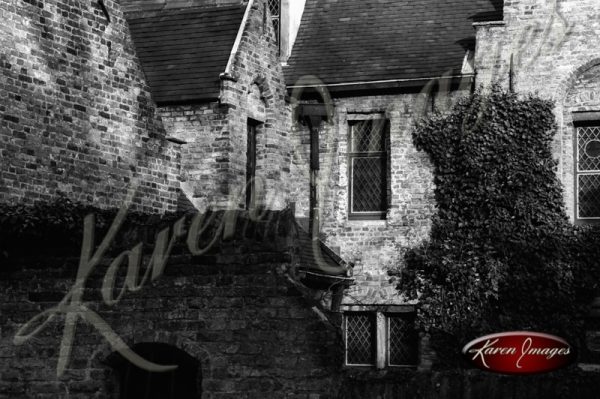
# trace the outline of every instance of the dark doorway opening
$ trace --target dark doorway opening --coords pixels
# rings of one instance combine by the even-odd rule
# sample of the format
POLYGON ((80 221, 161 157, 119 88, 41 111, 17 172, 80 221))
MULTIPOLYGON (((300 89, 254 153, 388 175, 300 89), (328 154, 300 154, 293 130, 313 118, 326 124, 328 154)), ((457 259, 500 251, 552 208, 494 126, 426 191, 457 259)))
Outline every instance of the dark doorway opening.
POLYGON ((134 346, 132 350, 145 359, 161 365, 178 365, 175 370, 167 372, 150 372, 140 368, 130 362, 117 353, 112 354, 107 361, 117 373, 119 382, 119 399, 200 399, 202 391, 201 386, 202 380, 199 362, 185 352, 175 347, 160 343, 141 343, 134 346))

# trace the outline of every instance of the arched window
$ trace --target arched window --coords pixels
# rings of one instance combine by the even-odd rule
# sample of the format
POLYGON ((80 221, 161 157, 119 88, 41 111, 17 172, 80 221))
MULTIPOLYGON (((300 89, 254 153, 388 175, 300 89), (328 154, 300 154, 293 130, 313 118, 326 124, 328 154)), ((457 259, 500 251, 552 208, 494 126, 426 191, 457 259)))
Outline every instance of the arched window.
POLYGON ((117 353, 110 356, 107 362, 116 370, 119 381, 119 399, 197 399, 201 397, 201 372, 199 362, 188 354, 175 347, 160 343, 141 343, 134 346, 132 350, 144 358, 154 363, 165 365, 178 365, 177 369, 169 372, 150 372, 140 368, 130 362, 117 353))

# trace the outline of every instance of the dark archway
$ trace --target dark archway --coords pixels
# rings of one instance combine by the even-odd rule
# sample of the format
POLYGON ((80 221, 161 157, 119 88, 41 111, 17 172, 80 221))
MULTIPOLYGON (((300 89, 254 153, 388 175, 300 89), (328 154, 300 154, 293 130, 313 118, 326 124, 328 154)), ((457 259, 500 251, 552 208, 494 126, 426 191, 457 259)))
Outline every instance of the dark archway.
POLYGON ((119 382, 119 399, 201 399, 202 387, 202 380, 200 362, 185 352, 173 346, 162 343, 141 343, 133 346, 132 350, 144 358, 154 363, 165 365, 178 365, 177 369, 167 372, 150 372, 140 368, 130 362, 116 352, 109 356, 108 363, 115 371, 119 382))

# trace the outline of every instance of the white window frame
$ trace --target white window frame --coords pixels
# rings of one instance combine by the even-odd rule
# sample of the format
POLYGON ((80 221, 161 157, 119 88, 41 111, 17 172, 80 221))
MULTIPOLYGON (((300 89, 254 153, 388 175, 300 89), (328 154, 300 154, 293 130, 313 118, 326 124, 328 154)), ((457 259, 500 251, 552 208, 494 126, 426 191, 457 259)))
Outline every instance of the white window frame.
POLYGON ((580 217, 579 210, 580 176, 600 176, 600 169, 592 170, 580 170, 579 165, 580 154, 579 147, 579 129, 587 127, 596 127, 600 129, 600 119, 582 119, 574 122, 574 126, 575 130, 574 135, 574 184, 575 188, 574 197, 574 204, 575 222, 584 223, 595 223, 600 222, 600 215, 591 217, 580 217))

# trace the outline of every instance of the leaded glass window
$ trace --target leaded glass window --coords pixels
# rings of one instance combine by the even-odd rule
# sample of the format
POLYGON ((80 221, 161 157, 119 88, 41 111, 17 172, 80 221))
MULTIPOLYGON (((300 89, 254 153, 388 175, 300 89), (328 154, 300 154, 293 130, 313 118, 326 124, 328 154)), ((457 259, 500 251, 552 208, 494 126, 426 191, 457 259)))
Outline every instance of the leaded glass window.
POLYGON ((414 324, 412 314, 407 315, 390 315, 388 318, 388 364, 391 366, 396 366, 415 365, 417 362, 417 337, 414 328, 414 324))
POLYGON ((582 220, 600 220, 600 122, 595 124, 587 123, 585 125, 576 127, 576 210, 577 219, 582 220))
POLYGON ((389 123, 385 118, 354 121, 350 122, 350 150, 349 155, 350 181, 349 204, 351 217, 384 218, 388 205, 387 196, 388 192, 387 185, 387 140, 389 136, 389 123))
POLYGON ((416 365, 418 361, 418 335, 414 325, 415 312, 400 312, 386 313, 380 310, 372 311, 365 310, 358 312, 348 312, 344 313, 345 327, 345 365, 350 366, 374 366, 380 370, 386 367, 411 367, 416 365))
POLYGON ((280 42, 281 28, 281 0, 268 0, 269 9, 273 26, 275 31, 276 39, 278 46, 280 42))
POLYGON ((375 324, 373 314, 365 313, 348 313, 345 318, 346 322, 346 365, 373 365, 375 360, 375 324))

